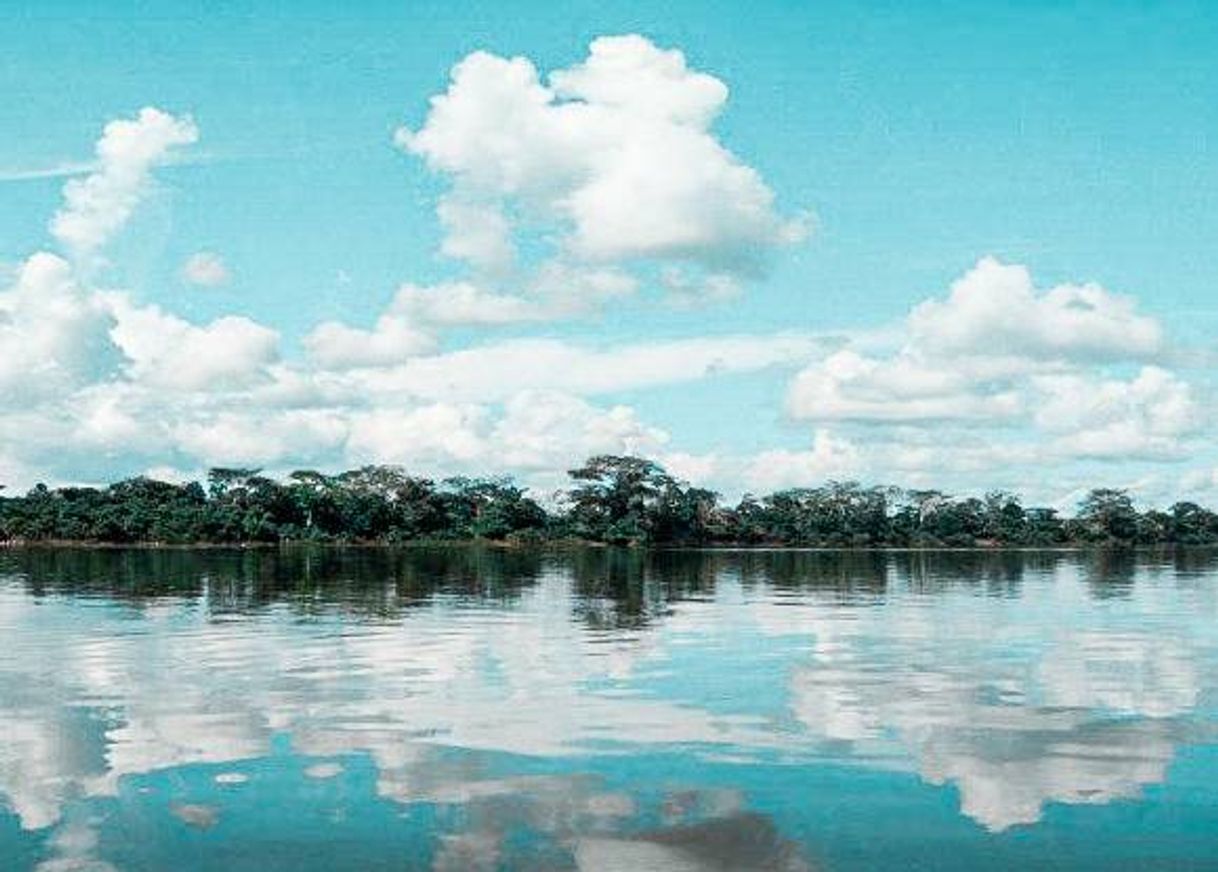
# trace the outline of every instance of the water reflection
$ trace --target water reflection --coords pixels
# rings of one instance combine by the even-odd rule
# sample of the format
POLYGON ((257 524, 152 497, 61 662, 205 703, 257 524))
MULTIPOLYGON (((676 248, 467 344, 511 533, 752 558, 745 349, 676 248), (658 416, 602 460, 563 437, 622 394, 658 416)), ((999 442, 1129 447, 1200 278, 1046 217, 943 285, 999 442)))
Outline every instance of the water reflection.
POLYGON ((431 811, 410 851, 419 868, 804 869, 834 853, 830 834, 793 836, 817 801, 794 792, 763 813, 766 792, 784 770, 810 783, 836 767, 896 779, 915 774, 925 792, 949 786, 964 816, 991 834, 1042 821, 1048 805, 1097 806, 1142 798, 1148 786, 1164 784, 1182 748, 1213 744, 1218 654, 1218 565, 1213 554, 926 553, 526 551, 454 548, 419 549, 139 551, 9 550, 0 561, 0 794, 48 869, 78 867, 127 848, 106 833, 149 803, 201 835, 224 832, 231 804, 278 783, 258 766, 292 772, 275 801, 286 806, 317 796, 329 827, 370 815, 367 803, 431 811))

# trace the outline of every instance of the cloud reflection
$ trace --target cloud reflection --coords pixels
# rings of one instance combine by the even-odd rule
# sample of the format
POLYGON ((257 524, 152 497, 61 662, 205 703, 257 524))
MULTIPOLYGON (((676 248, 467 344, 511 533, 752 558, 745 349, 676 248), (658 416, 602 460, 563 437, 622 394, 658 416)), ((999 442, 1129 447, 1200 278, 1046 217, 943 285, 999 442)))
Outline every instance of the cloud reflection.
MULTIPOLYGON (((1213 686, 1218 602, 1210 586, 1192 583, 1198 569, 1138 568, 1116 599, 1098 596, 1096 574, 1074 556, 928 564, 923 557, 793 555, 453 557, 322 557, 319 566, 276 557, 154 558, 88 555, 86 567, 8 555, 9 574, 0 577, 0 732, 0 792, 26 829, 48 828, 77 798, 114 796, 123 777, 195 764, 230 765, 269 755, 276 735, 287 735, 315 779, 338 777, 344 754, 367 754, 375 764, 377 794, 398 802, 491 808, 529 797, 530 825, 562 837, 583 868, 606 868, 607 856, 662 856, 675 869, 698 854, 678 837, 619 832, 637 811, 632 796, 567 777, 505 776, 478 769, 479 752, 551 759, 652 748, 723 760, 775 759, 802 766, 827 759, 919 772, 929 784, 957 787, 963 813, 993 831, 1039 820, 1047 803, 1095 804, 1136 797, 1145 785, 1162 782, 1178 747, 1196 736, 1198 700, 1213 686), (442 749, 463 749, 467 770, 442 759, 442 749), (765 672, 730 667, 764 655, 765 672), (781 704, 762 704, 771 683, 781 704)), ((438 848, 437 869, 499 863, 503 827, 495 825, 452 832, 438 848)), ((705 817, 723 823, 745 813, 730 803, 705 817)), ((689 827, 678 797, 668 825, 689 827)))
POLYGON ((1214 687, 1214 596, 1169 583, 1150 586, 1116 610, 1089 595, 1085 575, 1065 561, 1051 575, 1029 583, 1019 597, 981 597, 948 589, 932 597, 896 597, 879 608, 806 603, 768 626, 769 633, 808 632, 813 640, 811 656, 792 674, 791 708, 812 735, 844 744, 848 754, 871 758, 908 756, 926 781, 958 787, 962 812, 992 831, 1040 820, 1046 803, 1095 804, 1138 797, 1144 786, 1162 782, 1178 746, 1210 727, 1190 721, 1204 687, 1214 687))

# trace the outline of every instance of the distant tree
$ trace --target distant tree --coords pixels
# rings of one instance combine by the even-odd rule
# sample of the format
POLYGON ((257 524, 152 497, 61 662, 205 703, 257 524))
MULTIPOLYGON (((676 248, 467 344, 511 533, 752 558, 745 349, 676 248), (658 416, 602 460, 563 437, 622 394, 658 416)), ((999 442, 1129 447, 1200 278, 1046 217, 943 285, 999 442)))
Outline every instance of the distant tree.
POLYGON ((444 481, 447 527, 454 536, 493 539, 502 539, 529 531, 539 531, 546 526, 547 516, 541 506, 508 478, 482 478, 454 477, 444 481))
POLYGON ((432 479, 412 475, 399 466, 365 466, 338 476, 344 500, 344 514, 348 519, 348 527, 358 527, 367 531, 366 536, 379 528, 387 538, 395 541, 423 537, 449 536, 443 502, 432 479))
POLYGON ((1022 544, 1037 546, 1047 546, 1060 544, 1066 540, 1067 536, 1065 525, 1055 509, 1038 507, 1025 510, 1025 536, 1022 544))
POLYGON ((984 499, 982 536, 991 542, 1013 544, 1024 544, 1028 538, 1027 514, 1017 496, 1008 492, 995 490, 987 493, 984 499))
POLYGON ((255 468, 211 468, 208 473, 208 493, 214 499, 222 499, 232 492, 243 489, 249 481, 259 475, 262 470, 255 468))
POLYGON ((1138 513, 1127 491, 1121 489, 1101 488, 1092 490, 1080 503, 1077 519, 1085 536, 1092 542, 1128 543, 1135 540, 1138 533, 1138 513))
POLYGON ((206 487, 198 483, 176 484, 138 476, 102 488, 36 486, 19 497, 0 491, 0 539, 129 542, 267 542, 301 540, 386 543, 435 539, 538 539, 544 536, 571 536, 613 544, 708 544, 854 546, 1094 545, 1218 544, 1218 515, 1197 503, 1179 501, 1168 510, 1138 510, 1126 490, 1093 489, 1080 503, 1075 518, 1061 518, 1053 508, 1024 507, 1015 495, 997 490, 980 497, 955 497, 938 490, 907 490, 836 481, 744 497, 734 507, 723 506, 715 492, 679 481, 654 461, 634 456, 598 455, 571 471, 572 486, 559 500, 562 511, 551 514, 509 477, 455 477, 439 484, 395 466, 366 466, 334 475, 301 469, 278 481, 253 468, 215 468, 208 473, 206 487))
POLYGON ((1187 545, 1194 545, 1212 543, 1218 540, 1218 515, 1206 508, 1192 502, 1178 502, 1171 507, 1168 513, 1170 518, 1169 522, 1170 536, 1172 541, 1187 545))
POLYGON ((298 470, 290 473, 286 487, 287 497, 296 512, 299 529, 299 538, 311 539, 340 532, 337 523, 338 513, 336 503, 337 483, 333 477, 311 470, 298 470))
POLYGON ((677 483, 660 465, 650 460, 629 456, 598 455, 587 460, 583 466, 569 471, 570 477, 577 483, 568 494, 570 524, 576 535, 595 540, 620 543, 649 541, 656 518, 656 511, 663 495, 677 483))
POLYGON ((718 494, 708 489, 684 486, 676 481, 671 482, 659 493, 652 509, 648 534, 651 540, 679 544, 701 544, 723 538, 728 531, 728 519, 718 506, 718 494))

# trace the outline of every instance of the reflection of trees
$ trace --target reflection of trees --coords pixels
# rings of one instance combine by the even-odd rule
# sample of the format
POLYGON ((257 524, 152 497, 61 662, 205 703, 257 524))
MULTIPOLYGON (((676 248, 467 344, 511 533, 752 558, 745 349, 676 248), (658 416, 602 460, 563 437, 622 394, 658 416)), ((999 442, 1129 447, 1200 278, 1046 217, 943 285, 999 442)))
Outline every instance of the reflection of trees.
POLYGON ((1116 549, 1087 552, 1080 556, 1079 563, 1080 573, 1086 584, 1090 594, 1097 599, 1107 599, 1126 598, 1132 593, 1136 574, 1140 564, 1144 567, 1148 562, 1146 557, 1129 550, 1116 549))
POLYGON ((1062 564, 1076 565, 1093 597, 1108 598, 1129 595, 1138 573, 1204 574, 1218 568, 1218 552, 1206 549, 1066 551, 646 550, 620 548, 544 549, 452 545, 428 547, 295 547, 234 549, 13 548, 0 552, 0 574, 18 578, 32 595, 80 595, 106 597, 138 608, 165 597, 201 600, 211 613, 234 613, 284 605, 302 614, 349 613, 387 618, 440 597, 471 603, 510 605, 547 572, 570 578, 573 610, 594 629, 640 627, 664 618, 670 603, 693 597, 709 597, 723 581, 738 582, 747 593, 765 588, 791 593, 815 591, 841 603, 883 599, 896 586, 927 595, 962 586, 996 596, 1017 596, 1024 579, 1049 576, 1062 564))
POLYGON ((892 562, 897 580, 919 593, 932 594, 959 587, 979 589, 990 595, 1003 596, 1017 595, 1024 580, 1031 574, 1041 574, 1051 571, 1062 559, 1062 552, 989 551, 961 551, 955 552, 913 551, 893 553, 892 562))
POLYGON ((761 584, 792 593, 805 591, 832 592, 842 601, 880 597, 887 590, 887 555, 878 551, 778 551, 768 552, 737 552, 732 555, 746 586, 761 584))
POLYGON ((1110 549, 1070 553, 1068 559, 1076 565, 1089 593, 1097 599, 1118 599, 1130 596, 1139 578, 1171 576, 1181 583, 1190 577, 1208 577, 1218 570, 1218 550, 1210 548, 1195 548, 1182 547, 1161 549, 1110 549))
POLYGON ((1172 569, 1178 576, 1210 574, 1218 570, 1218 551, 1208 548, 1177 548, 1169 551, 1164 557, 1164 563, 1169 563, 1172 569))
POLYGON ((570 572, 575 613, 594 629, 613 629, 642 627, 664 616, 668 602, 713 592, 717 562, 713 554, 693 551, 647 552, 631 549, 583 549, 564 554, 562 567, 570 572))
POLYGON ((511 603, 540 577, 545 554, 535 551, 483 547, 389 548, 317 548, 307 547, 232 549, 113 549, 39 548, 11 549, 3 554, 0 573, 18 578, 32 595, 102 596, 140 608, 162 597, 205 601, 210 613, 235 613, 282 605, 304 614, 339 612, 386 617, 441 596, 498 604, 511 603))

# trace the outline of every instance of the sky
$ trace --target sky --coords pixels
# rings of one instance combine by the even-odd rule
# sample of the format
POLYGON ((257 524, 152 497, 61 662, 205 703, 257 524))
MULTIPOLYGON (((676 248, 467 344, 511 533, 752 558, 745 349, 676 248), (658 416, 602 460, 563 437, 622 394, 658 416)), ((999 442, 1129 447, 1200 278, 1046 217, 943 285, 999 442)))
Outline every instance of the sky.
POLYGON ((545 495, 563 483, 563 472, 591 453, 638 453, 730 496, 846 478, 976 494, 996 487, 1066 508, 1091 486, 1127 487, 1145 504, 1218 499, 1218 453, 1213 450, 1218 192, 1218 11, 1209 3, 746 4, 538 3, 15 3, 0 31, 0 463, 0 482, 17 491, 37 483, 96 483, 142 473, 182 481, 217 465, 336 470, 371 463, 399 464, 422 475, 509 473, 545 495))

